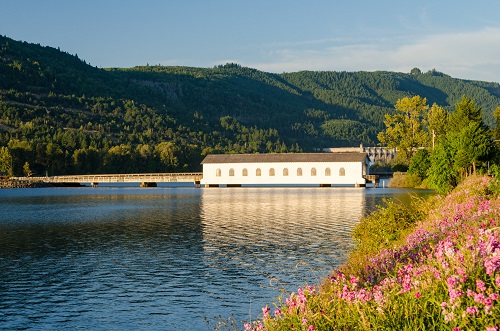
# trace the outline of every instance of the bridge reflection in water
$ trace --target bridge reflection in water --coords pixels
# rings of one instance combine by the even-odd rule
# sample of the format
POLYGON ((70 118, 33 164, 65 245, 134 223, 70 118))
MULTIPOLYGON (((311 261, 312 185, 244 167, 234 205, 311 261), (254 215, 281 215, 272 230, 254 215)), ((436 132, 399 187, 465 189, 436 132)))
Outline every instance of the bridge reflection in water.
POLYGON ((220 269, 220 275, 228 277, 226 267, 231 264, 239 271, 235 277, 244 273, 243 281, 255 283, 256 287, 270 285, 270 279, 277 279, 281 285, 287 287, 304 283, 304 269, 297 273, 297 268, 304 268, 311 271, 314 280, 318 276, 324 276, 344 261, 347 253, 352 247, 351 231, 365 213, 366 205, 366 190, 354 188, 321 189, 315 188, 276 188, 251 187, 243 189, 219 190, 203 190, 201 209, 204 248, 208 257, 207 264, 213 269, 220 269))

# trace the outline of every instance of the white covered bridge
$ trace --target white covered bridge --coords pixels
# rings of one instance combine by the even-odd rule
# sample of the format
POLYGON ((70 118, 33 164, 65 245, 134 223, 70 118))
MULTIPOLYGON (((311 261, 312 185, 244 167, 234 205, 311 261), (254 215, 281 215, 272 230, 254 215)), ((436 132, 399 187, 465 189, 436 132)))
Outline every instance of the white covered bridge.
POLYGON ((366 185, 370 160, 366 153, 347 152, 349 153, 292 153, 270 154, 215 154, 209 155, 202 161, 203 169, 203 177, 200 183, 206 187, 226 185, 227 186, 256 185, 288 185, 353 186, 360 187, 366 185))

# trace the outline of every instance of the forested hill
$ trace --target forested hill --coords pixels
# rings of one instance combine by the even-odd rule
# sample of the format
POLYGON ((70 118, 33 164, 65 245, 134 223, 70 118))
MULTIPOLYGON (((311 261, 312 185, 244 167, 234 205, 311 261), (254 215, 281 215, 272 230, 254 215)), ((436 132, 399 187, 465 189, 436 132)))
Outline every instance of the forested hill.
POLYGON ((417 69, 408 74, 389 72, 302 72, 273 74, 231 64, 210 68, 170 67, 152 65, 130 68, 98 69, 76 56, 54 48, 21 42, 0 35, 0 147, 6 147, 13 161, 14 174, 21 174, 26 163, 36 173, 134 172, 200 170, 199 163, 207 153, 236 153, 308 151, 323 147, 370 145, 377 144, 377 133, 383 130, 384 114, 393 112, 396 101, 406 96, 419 95, 450 110, 465 95, 474 100, 483 110, 486 123, 493 126, 493 112, 500 104, 500 87, 498 83, 460 80, 434 70, 424 73, 417 69))

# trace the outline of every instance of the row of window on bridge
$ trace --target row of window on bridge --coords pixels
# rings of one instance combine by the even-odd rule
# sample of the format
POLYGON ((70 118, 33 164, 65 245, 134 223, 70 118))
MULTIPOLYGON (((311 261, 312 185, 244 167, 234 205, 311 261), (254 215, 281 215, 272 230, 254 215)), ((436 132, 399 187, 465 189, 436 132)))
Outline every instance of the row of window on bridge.
MULTIPOLYGON (((275 176, 276 172, 274 168, 270 168, 268 172, 269 176, 275 176)), ((326 168, 324 172, 324 176, 331 176, 331 168, 326 168)), ((289 172, 288 168, 284 168, 282 172, 282 176, 289 176, 289 172)), ((311 176, 317 176, 317 172, 316 168, 311 168, 310 173, 311 176)), ((302 176, 303 172, 302 168, 298 168, 296 171, 296 176, 302 176)), ((345 176, 345 169, 340 167, 338 176, 345 176)), ((222 171, 219 167, 216 171, 216 177, 222 177, 222 171)), ((262 176, 262 172, 260 168, 257 168, 255 172, 255 176, 262 176)), ((230 168, 228 174, 230 176, 235 176, 235 172, 234 168, 230 168)), ((248 169, 244 168, 241 175, 244 176, 249 176, 248 169)))

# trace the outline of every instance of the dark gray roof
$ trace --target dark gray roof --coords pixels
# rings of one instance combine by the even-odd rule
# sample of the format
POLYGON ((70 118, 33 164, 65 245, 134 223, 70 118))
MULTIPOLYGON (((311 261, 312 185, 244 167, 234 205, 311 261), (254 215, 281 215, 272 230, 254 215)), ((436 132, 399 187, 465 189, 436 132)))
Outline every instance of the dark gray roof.
POLYGON ((287 153, 265 154, 215 154, 207 155, 201 163, 203 164, 216 163, 282 163, 305 162, 364 162, 368 156, 366 153, 347 152, 345 153, 287 153))

